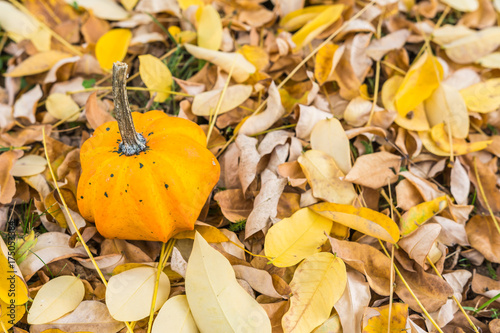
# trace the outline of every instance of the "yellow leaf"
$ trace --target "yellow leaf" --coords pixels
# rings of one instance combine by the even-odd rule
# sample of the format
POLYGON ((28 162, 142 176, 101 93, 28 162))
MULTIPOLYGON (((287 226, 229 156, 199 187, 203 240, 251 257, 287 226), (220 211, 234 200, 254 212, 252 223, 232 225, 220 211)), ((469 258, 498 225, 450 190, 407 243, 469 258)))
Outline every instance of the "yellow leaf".
POLYGON ((334 55, 336 51, 339 47, 337 44, 329 43, 319 50, 316 56, 316 63, 314 68, 314 72, 317 82, 321 85, 330 80, 334 80, 331 77, 335 68, 336 64, 340 59, 336 59, 336 63, 334 55))
POLYGON ((75 5, 78 7, 82 7, 92 12, 96 17, 107 20, 120 21, 125 19, 129 17, 129 13, 123 8, 114 0, 65 0, 65 2, 74 6, 75 5))
POLYGON ((29 310, 27 320, 29 324, 44 324, 59 318, 65 314, 74 310, 82 301, 85 293, 85 288, 83 282, 77 277, 65 275, 57 277, 44 284, 35 297, 32 305, 29 310))
POLYGON ((347 205, 328 203, 321 203, 310 206, 310 208, 320 215, 333 221, 361 232, 365 234, 394 244, 399 240, 400 236, 399 229, 396 223, 390 218, 383 214, 365 207, 356 208, 351 205, 347 205))
POLYGON ((352 183, 340 179, 345 175, 336 164, 334 158, 324 152, 317 150, 308 150, 297 159, 312 189, 313 195, 316 197, 332 203, 351 204, 357 196, 352 183))
POLYGON ((149 54, 139 56, 140 65, 139 70, 141 78, 145 84, 150 89, 154 89, 154 91, 150 91, 151 96, 156 93, 154 100, 156 102, 164 102, 170 94, 167 92, 160 92, 163 91, 170 91, 173 83, 172 74, 166 65, 159 59, 149 54))
MULTIPOLYGON (((229 86, 226 91, 219 110, 218 115, 225 113, 234 109, 246 101, 250 96, 253 90, 251 85, 238 84, 238 85, 229 86)), ((214 113, 223 89, 216 89, 197 94, 193 99, 192 110, 193 114, 200 116, 208 116, 214 113)))
POLYGON ((330 6, 326 5, 320 5, 318 6, 309 6, 289 13, 282 18, 280 22, 280 26, 287 31, 293 31, 298 29, 303 26, 307 23, 311 21, 330 6))
POLYGON ((486 113, 492 112, 496 110, 500 107, 500 78, 495 78, 486 81, 475 84, 467 88, 460 90, 460 93, 464 99, 468 109, 475 112, 486 113))
POLYGON ((210 5, 206 5, 198 9, 200 12, 200 16, 198 22, 197 32, 198 40, 198 46, 208 49, 217 51, 220 47, 222 42, 222 24, 220 16, 216 9, 210 5))
POLYGON ((351 155, 349 140, 339 120, 335 118, 320 120, 313 128, 310 139, 312 149, 321 151, 326 153, 334 159, 335 163, 344 174, 346 174, 350 171, 352 166, 350 153, 351 155))
POLYGON ((183 44, 192 42, 196 39, 197 35, 196 32, 187 30, 185 31, 181 31, 180 27, 174 26, 170 26, 168 29, 169 32, 178 44, 183 44))
POLYGON ((439 86, 425 102, 425 109, 428 121, 431 127, 441 123, 449 124, 453 138, 462 139, 467 137, 469 133, 469 117, 467 108, 464 100, 457 89, 442 83, 439 86))
MULTIPOLYGON (((398 112, 395 121, 396 124, 408 130, 421 131, 430 129, 424 109, 423 104, 419 104, 414 110, 405 116, 401 116, 398 112)), ((385 82, 382 88, 381 95, 382 102, 384 106, 387 110, 396 111, 396 108, 394 102, 395 96, 398 89, 401 85, 404 79, 403 77, 398 75, 394 75, 385 82)))
POLYGON ((185 47, 188 52, 196 58, 205 60, 218 66, 226 72, 229 73, 234 63, 234 67, 232 77, 236 82, 240 83, 247 80, 251 74, 255 73, 256 69, 254 65, 244 58, 244 56, 238 53, 220 52, 199 47, 189 44, 185 44, 185 47))
POLYGON ((332 227, 332 221, 322 216, 307 208, 302 208, 289 217, 281 220, 270 228, 265 238, 264 250, 266 256, 272 258, 273 265, 280 267, 287 267, 295 265, 303 259, 311 255, 320 251, 320 247, 327 239, 327 235, 332 227))
POLYGON ((439 213, 448 206, 447 196, 442 196, 437 198, 430 201, 424 202, 415 206, 411 208, 402 216, 400 220, 400 224, 401 232, 403 236, 409 234, 415 230, 421 225, 430 219, 430 218, 439 213))
POLYGON ((435 57, 427 52, 425 52, 410 68, 395 95, 395 105, 398 112, 402 117, 406 117, 407 113, 413 110, 433 93, 433 92, 438 86, 443 77, 443 69, 441 65, 435 57))
POLYGON ((174 333, 195 333, 199 332, 190 310, 186 295, 178 295, 167 300, 158 313, 153 324, 152 333, 161 333, 165 332, 174 333))
POLYGON ((419 137, 422 142, 423 146, 430 152, 435 155, 440 156, 450 156, 450 152, 445 151, 438 147, 431 137, 431 132, 432 131, 429 130, 425 131, 419 131, 418 133, 419 137))
POLYGON ((340 4, 329 6, 313 19, 306 24, 297 32, 292 36, 292 40, 295 44, 294 52, 297 52, 310 42, 320 34, 327 28, 332 24, 337 21, 340 17, 344 8, 344 5, 340 4))
POLYGON ((28 58, 14 68, 14 70, 9 73, 4 74, 5 76, 12 77, 16 77, 27 76, 42 73, 50 69, 59 61, 66 58, 71 57, 71 55, 63 52, 57 51, 48 51, 46 52, 38 53, 28 58))
POLYGON ((239 284, 236 279, 234 270, 228 260, 220 253, 209 245, 200 234, 196 234, 192 251, 187 266, 185 281, 185 286, 188 303, 197 326, 201 332, 255 332, 270 333, 272 330, 270 321, 266 313, 256 300, 247 293, 239 284))
POLYGON ((367 308, 365 311, 365 316, 363 322, 363 333, 399 333, 407 331, 406 325, 408 314, 408 305, 401 303, 393 303, 390 315, 390 331, 388 331, 389 315, 390 305, 386 305, 378 308, 367 308))
MULTIPOLYGON (((452 139, 453 149, 454 155, 464 155, 473 152, 482 150, 486 148, 493 141, 481 141, 470 143, 467 142, 463 139, 452 139)), ((431 131, 431 137, 437 147, 446 152, 451 153, 451 147, 448 134, 445 129, 445 124, 441 123, 433 127, 431 131)))
POLYGON ((497 48, 500 44, 500 27, 495 26, 483 29, 477 32, 453 41, 450 43, 443 45, 446 55, 453 61, 458 64, 465 64, 477 61, 480 58, 489 54, 497 48))
POLYGON ((111 70, 114 62, 118 61, 122 61, 125 57, 132 35, 131 31, 127 29, 114 29, 109 31, 99 38, 96 44, 95 51, 96 57, 101 67, 106 70, 111 70))
POLYGON ((124 6, 127 11, 131 11, 135 6, 137 4, 138 0, 121 0, 122 5, 124 6))
POLYGON ((282 326, 285 333, 295 332, 299 333, 306 332, 310 332, 316 327, 328 319, 333 307, 343 294, 347 283, 347 277, 345 263, 339 258, 330 253, 324 252, 320 252, 312 255, 308 257, 298 266, 290 285, 292 292, 290 309, 285 314, 282 319, 282 326))
POLYGON ((483 67, 494 69, 499 69, 500 67, 500 52, 494 52, 492 53, 482 57, 475 62, 479 64, 483 67))
POLYGON ((208 242, 213 243, 218 243, 225 242, 229 241, 228 237, 224 234, 217 228, 209 225, 195 225, 194 230, 189 230, 178 233, 173 237, 176 239, 194 239, 196 234, 197 233, 201 234, 208 242))
POLYGON ((193 5, 199 6, 203 6, 204 4, 205 3, 201 0, 180 0, 176 1, 178 2, 181 9, 184 10, 193 5))
MULTIPOLYGON (((110 314, 115 319, 121 321, 138 321, 148 316, 151 308, 153 293, 155 286, 155 281, 157 273, 157 269, 152 267, 137 267, 122 272, 111 277, 106 288, 106 304, 110 314)), ((170 281, 165 273, 161 271, 155 307, 156 312, 167 301, 170 291, 170 281)))
POLYGON ((241 54, 251 63, 256 67, 257 71, 260 71, 267 67, 269 63, 269 55, 262 47, 249 45, 243 45, 237 52, 241 54))
POLYGON ((76 102, 68 95, 61 93, 54 93, 50 94, 46 101, 46 107, 49 114, 58 119, 64 119, 67 121, 74 121, 78 119, 81 113, 80 108, 76 102))

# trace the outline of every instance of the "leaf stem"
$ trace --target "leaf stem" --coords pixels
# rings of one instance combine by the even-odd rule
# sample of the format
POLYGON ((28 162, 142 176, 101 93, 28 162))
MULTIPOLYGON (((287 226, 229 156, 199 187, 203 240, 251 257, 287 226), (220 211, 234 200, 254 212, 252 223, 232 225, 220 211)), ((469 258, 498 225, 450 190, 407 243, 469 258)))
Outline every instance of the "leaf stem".
POLYGON ((128 65, 121 62, 115 62, 113 65, 113 91, 115 107, 115 113, 122 141, 119 145, 119 151, 127 156, 138 154, 146 149, 146 140, 142 134, 138 133, 135 129, 127 95, 126 84, 127 69, 128 65))

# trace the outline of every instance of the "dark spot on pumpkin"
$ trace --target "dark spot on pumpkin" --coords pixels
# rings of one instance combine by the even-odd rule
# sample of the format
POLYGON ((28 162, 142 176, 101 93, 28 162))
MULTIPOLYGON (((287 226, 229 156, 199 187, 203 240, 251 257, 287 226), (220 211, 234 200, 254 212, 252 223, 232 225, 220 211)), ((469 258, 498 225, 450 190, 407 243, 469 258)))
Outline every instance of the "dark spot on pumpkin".
POLYGON ((89 182, 89 185, 91 185, 91 182, 89 182))
POLYGON ((126 189, 125 192, 128 192, 126 189))
POLYGON ((111 174, 110 177, 114 177, 114 174, 111 174))
POLYGON ((104 192, 104 194, 107 198, 108 196, 107 192, 104 192))
POLYGON ((83 199, 85 197, 82 196, 79 198, 83 199))
POLYGON ((148 135, 149 136, 153 134, 154 134, 154 132, 150 132, 148 135))
POLYGON ((141 169, 144 165, 142 163, 139 163, 141 169))
POLYGON ((139 202, 142 202, 144 200, 139 200, 139 202))
POLYGON ((111 129, 108 127, 107 126, 106 131, 109 131, 111 129))
POLYGON ((155 164, 155 161, 153 161, 153 164, 155 164))
POLYGON ((168 189, 169 185, 168 184, 164 184, 165 188, 168 189))

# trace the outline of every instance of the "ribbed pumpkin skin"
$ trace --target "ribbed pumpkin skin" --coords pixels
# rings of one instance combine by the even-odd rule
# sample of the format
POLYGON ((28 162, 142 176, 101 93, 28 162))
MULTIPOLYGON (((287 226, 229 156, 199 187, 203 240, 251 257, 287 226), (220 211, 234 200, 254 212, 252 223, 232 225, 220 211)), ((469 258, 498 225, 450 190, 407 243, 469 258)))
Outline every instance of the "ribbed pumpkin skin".
POLYGON ((175 233, 186 230, 193 230, 195 222, 209 194, 219 179, 220 169, 219 163, 210 151, 205 148, 206 136, 200 127, 187 120, 168 116, 160 111, 151 111, 144 114, 132 112, 136 130, 146 138, 148 149, 136 155, 126 156, 118 152, 118 144, 122 141, 117 122, 109 122, 99 126, 91 137, 82 146, 80 155, 82 170, 77 192, 79 210, 83 217, 90 221, 95 221, 99 233, 105 237, 134 240, 145 240, 166 242, 175 233))

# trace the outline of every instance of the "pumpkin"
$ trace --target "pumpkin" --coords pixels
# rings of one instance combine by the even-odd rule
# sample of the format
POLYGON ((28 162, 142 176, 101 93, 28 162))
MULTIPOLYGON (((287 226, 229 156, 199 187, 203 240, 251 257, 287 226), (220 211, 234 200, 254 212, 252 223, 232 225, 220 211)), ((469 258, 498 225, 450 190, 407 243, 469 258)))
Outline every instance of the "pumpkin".
POLYGON ((206 147, 206 137, 202 129, 196 124, 188 120, 169 116, 160 111, 150 111, 143 114, 130 111, 125 88, 127 65, 122 63, 115 63, 113 67, 113 90, 115 102, 115 112, 117 121, 107 122, 96 129, 93 136, 82 144, 80 155, 82 171, 77 190, 77 202, 81 214, 86 220, 95 221, 97 229, 104 237, 134 240, 148 240, 165 242, 178 232, 193 229, 196 220, 208 197, 219 178, 220 168, 216 158, 206 147))

